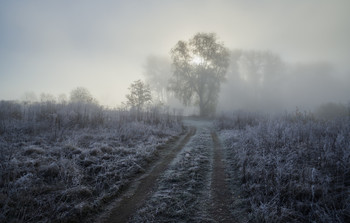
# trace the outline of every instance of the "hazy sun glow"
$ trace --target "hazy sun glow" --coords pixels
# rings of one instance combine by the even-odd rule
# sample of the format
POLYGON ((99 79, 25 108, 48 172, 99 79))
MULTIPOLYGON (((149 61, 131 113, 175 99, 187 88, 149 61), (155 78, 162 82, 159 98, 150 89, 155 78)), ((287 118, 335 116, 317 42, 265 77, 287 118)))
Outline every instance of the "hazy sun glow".
POLYGON ((194 56, 193 57, 193 58, 191 62, 194 64, 199 65, 203 63, 204 61, 205 60, 201 57, 196 55, 194 56))

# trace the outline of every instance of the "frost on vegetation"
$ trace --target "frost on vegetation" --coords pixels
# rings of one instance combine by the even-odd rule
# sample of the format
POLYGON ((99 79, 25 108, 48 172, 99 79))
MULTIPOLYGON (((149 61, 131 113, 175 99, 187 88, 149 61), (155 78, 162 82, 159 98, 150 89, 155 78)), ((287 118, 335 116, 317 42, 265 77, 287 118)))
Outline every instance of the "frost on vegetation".
POLYGON ((136 174, 143 171, 157 155, 157 147, 165 143, 170 137, 180 134, 182 126, 177 117, 161 113, 138 114, 137 121, 131 111, 107 110, 96 105, 82 104, 62 104, 48 103, 18 104, 14 102, 0 102, 0 222, 87 222, 91 215, 101 210, 107 202, 116 197, 120 191, 130 180, 136 174))
POLYGON ((178 156, 161 178, 158 184, 156 191, 153 195, 146 203, 144 207, 138 210, 130 222, 206 222, 210 221, 206 208, 209 206, 206 199, 208 187, 207 183, 209 175, 211 150, 212 144, 210 134, 208 130, 204 130, 196 134, 178 156))
POLYGON ((348 117, 335 120, 318 120, 306 115, 299 116, 288 115, 283 117, 269 118, 257 118, 258 122, 254 125, 247 125, 243 128, 236 128, 232 126, 221 131, 221 137, 224 138, 231 178, 236 176, 238 170, 240 189, 247 205, 247 211, 251 222, 350 222, 350 214, 350 121, 348 117))

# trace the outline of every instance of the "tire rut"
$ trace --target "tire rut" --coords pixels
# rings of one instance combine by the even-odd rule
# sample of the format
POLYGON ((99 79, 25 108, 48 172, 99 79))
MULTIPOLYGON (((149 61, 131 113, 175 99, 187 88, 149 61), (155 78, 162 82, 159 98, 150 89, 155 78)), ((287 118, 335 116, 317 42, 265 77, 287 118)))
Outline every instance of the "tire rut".
POLYGON ((163 148, 160 152, 158 161, 144 174, 133 182, 130 185, 119 197, 112 205, 112 208, 108 212, 101 216, 98 222, 127 222, 129 219, 136 211, 146 200, 153 193, 153 189, 156 183, 158 177, 166 170, 168 166, 171 162, 182 149, 190 139, 196 132, 196 129, 191 126, 187 134, 183 136, 178 140, 167 148, 163 148))
POLYGON ((230 212, 231 199, 231 194, 228 187, 226 180, 225 168, 225 164, 223 160, 222 149, 219 138, 215 132, 211 133, 214 149, 212 180, 211 186, 212 206, 211 214, 213 219, 217 222, 224 222, 231 223, 236 221, 230 212))

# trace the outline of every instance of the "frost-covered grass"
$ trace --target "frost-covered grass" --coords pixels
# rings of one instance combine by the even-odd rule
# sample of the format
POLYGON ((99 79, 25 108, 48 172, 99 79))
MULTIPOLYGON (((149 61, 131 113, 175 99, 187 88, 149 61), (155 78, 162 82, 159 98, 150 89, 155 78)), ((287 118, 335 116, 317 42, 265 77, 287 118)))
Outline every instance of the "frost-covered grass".
MULTIPOLYGON (((247 120, 255 120, 254 124, 249 123, 239 127, 232 126, 221 130, 221 136, 226 147, 228 167, 231 177, 239 179, 241 197, 240 202, 246 205, 245 210, 248 214, 249 222, 350 222, 350 121, 349 117, 333 120, 317 120, 308 114, 303 115, 299 114, 295 115, 287 115, 283 117, 267 118, 251 118, 247 120)), ((223 119, 217 122, 217 126, 227 126, 223 119)), ((238 183, 234 180, 230 180, 231 184, 238 183)), ((233 120, 238 119, 234 116, 233 120)))
POLYGON ((152 196, 133 218, 131 222, 208 222, 210 219, 207 208, 209 207, 208 200, 208 192, 210 187, 208 179, 209 179, 212 151, 212 143, 209 129, 201 129, 191 140, 185 147, 175 160, 171 164, 169 168, 160 179, 156 191, 152 196))
POLYGON ((73 112, 74 105, 51 105, 55 108, 48 113, 40 111, 47 106, 35 104, 34 107, 13 103, 1 103, 0 107, 0 121, 1 125, 0 142, 0 222, 84 222, 88 221, 87 217, 99 211, 112 199, 116 197, 136 174, 143 171, 157 156, 157 148, 164 144, 168 139, 181 133, 183 127, 177 118, 159 113, 140 114, 136 118, 124 111, 112 111, 93 106, 91 111, 89 105, 84 110, 73 112), (59 116, 65 112, 71 116, 59 116), (48 118, 42 118, 45 113, 48 118))

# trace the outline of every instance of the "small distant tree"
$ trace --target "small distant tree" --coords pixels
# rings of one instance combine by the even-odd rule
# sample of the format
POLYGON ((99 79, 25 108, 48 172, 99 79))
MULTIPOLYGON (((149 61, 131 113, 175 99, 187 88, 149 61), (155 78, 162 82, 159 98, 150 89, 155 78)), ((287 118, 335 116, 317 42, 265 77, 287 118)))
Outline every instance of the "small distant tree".
POLYGON ((103 113, 102 111, 103 107, 99 105, 99 103, 85 87, 79 87, 71 91, 70 96, 70 106, 73 112, 69 112, 69 119, 71 124, 77 125, 81 127, 85 127, 89 125, 96 126, 103 123, 103 113))
POLYGON ((142 110, 145 104, 150 102, 152 101, 151 92, 149 85, 146 84, 140 80, 137 80, 132 83, 129 88, 130 92, 130 94, 126 95, 127 101, 127 105, 128 105, 132 108, 136 109, 139 113, 142 110))
POLYGON ((183 41, 179 41, 171 51, 172 60, 174 68, 174 72, 169 84, 169 88, 175 95, 179 99, 186 105, 194 104, 199 106, 200 112, 200 116, 209 116, 214 114, 215 112, 218 99, 218 94, 220 90, 221 84, 225 79, 226 73, 229 63, 229 51, 223 44, 217 41, 217 36, 213 33, 197 33, 194 37, 187 42, 183 41))
POLYGON ((88 103, 86 104, 93 103, 97 103, 96 99, 94 99, 92 95, 89 91, 89 90, 83 87, 77 87, 77 88, 71 91, 70 96, 70 102, 75 103, 88 103))

